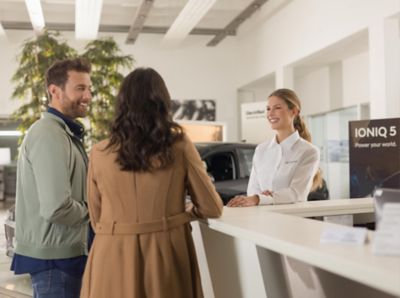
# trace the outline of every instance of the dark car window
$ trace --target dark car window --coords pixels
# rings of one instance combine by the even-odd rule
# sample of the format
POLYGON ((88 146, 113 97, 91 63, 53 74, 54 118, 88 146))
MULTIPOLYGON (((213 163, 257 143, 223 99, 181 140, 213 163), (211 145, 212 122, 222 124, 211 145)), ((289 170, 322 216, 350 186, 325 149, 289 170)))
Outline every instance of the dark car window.
POLYGON ((233 154, 228 152, 224 153, 219 153, 212 155, 208 156, 205 160, 207 165, 207 172, 211 174, 216 182, 235 179, 236 173, 235 174, 234 161, 233 154))
POLYGON ((238 148, 238 152, 239 158, 242 162, 240 163, 241 177, 241 178, 245 178, 250 176, 252 165, 253 156, 255 151, 255 148, 238 148))

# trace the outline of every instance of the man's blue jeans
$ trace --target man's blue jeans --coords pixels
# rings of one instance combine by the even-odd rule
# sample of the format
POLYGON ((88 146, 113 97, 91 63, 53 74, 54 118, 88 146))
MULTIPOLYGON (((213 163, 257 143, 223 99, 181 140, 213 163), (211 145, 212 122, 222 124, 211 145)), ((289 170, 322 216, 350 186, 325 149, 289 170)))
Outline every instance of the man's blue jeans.
POLYGON ((32 285, 34 294, 32 298, 79 298, 80 294, 81 284, 81 279, 70 275, 58 269, 52 269, 32 274, 31 273, 32 285))

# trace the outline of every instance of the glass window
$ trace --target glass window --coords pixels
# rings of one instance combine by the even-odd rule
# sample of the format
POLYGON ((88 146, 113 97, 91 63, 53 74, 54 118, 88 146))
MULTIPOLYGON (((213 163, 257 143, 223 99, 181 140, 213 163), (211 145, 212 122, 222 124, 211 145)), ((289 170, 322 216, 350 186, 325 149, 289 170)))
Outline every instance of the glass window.
POLYGON ((350 196, 349 189, 349 148, 348 123, 353 120, 357 120, 358 116, 358 107, 354 107, 344 108, 339 110, 317 115, 310 116, 308 123, 312 137, 313 142, 320 150, 321 155, 320 166, 322 170, 323 176, 327 183, 331 198, 346 198, 350 196))
POLYGON ((9 118, 0 118, 0 148, 10 148, 11 156, 11 160, 16 160, 18 152, 18 141, 20 137, 17 130, 19 123, 18 121, 15 121, 9 118))
POLYGON ((252 165, 253 157, 255 150, 255 148, 239 148, 238 151, 240 161, 242 161, 240 165, 241 174, 241 178, 247 178, 250 176, 252 165))
POLYGON ((219 153, 209 156, 205 159, 207 166, 207 172, 214 178, 215 182, 235 179, 236 173, 235 174, 234 161, 233 154, 227 152, 225 153, 219 153))

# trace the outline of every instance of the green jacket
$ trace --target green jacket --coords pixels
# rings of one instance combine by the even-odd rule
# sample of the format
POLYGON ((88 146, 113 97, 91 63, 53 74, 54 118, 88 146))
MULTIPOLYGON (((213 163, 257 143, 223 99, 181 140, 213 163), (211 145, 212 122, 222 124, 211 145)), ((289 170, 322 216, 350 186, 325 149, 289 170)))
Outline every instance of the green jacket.
POLYGON ((86 179, 88 158, 80 140, 76 138, 62 119, 50 113, 44 113, 42 118, 32 125, 22 143, 18 160, 16 202, 16 254, 42 259, 51 259, 70 258, 86 254, 87 224, 89 219, 86 201, 86 179))

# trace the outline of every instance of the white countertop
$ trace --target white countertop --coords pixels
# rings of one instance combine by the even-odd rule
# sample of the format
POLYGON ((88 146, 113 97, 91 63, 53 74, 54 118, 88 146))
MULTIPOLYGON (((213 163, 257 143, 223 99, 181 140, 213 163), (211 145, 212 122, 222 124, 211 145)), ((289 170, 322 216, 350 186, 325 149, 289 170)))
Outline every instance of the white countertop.
POLYGON ((320 233, 326 228, 338 227, 336 224, 302 218, 300 216, 318 216, 336 214, 350 214, 366 212, 373 212, 373 199, 345 199, 314 202, 308 202, 289 205, 265 206, 238 208, 224 208, 224 214, 221 218, 208 220, 208 224, 211 229, 239 238, 250 240, 257 245, 304 262, 388 293, 400 296, 400 257, 394 257, 376 256, 372 254, 370 241, 373 236, 373 232, 368 233, 369 242, 362 246, 356 246, 341 244, 320 244, 320 233))
POLYGON ((270 205, 247 207, 224 207, 223 218, 250 216, 265 212, 277 212, 283 214, 288 214, 303 217, 325 216, 332 215, 358 214, 363 213, 374 213, 374 207, 373 198, 362 198, 360 199, 335 199, 320 201, 302 202, 294 204, 270 205))

